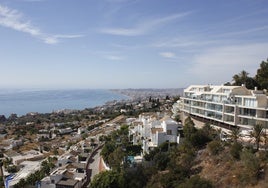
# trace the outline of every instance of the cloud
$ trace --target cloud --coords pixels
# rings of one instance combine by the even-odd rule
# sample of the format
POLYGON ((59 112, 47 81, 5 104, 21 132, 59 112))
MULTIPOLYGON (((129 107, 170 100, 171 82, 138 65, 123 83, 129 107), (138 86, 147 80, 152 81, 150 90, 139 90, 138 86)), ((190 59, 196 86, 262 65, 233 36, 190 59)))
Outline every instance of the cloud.
POLYGON ((107 59, 115 61, 120 61, 124 59, 124 57, 120 56, 110 55, 112 56, 106 56, 106 60, 107 59))
POLYGON ((268 43, 251 43, 253 44, 237 45, 217 47, 211 48, 197 55, 193 59, 193 65, 189 66, 190 68, 189 72, 192 77, 199 82, 207 83, 211 83, 211 81, 215 80, 221 83, 216 84, 220 84, 231 80, 233 75, 242 71, 245 70, 251 74, 251 77, 255 75, 261 61, 267 59, 267 53, 268 43))
POLYGON ((22 19, 22 15, 16 10, 12 10, 7 7, 0 5, 0 25, 19 31, 21 31, 29 34, 35 36, 41 35, 40 30, 31 25, 32 24, 28 21, 23 21, 22 19))
POLYGON ((159 55, 165 58, 172 58, 170 59, 176 58, 176 55, 174 53, 170 52, 162 52, 158 54, 161 54, 159 55))
POLYGON ((64 38, 68 39, 79 38, 84 37, 84 35, 53 35, 51 36, 47 36, 43 38, 44 42, 48 44, 56 44, 58 43, 60 38, 64 38))
POLYGON ((134 28, 130 29, 122 28, 103 28, 105 29, 101 29, 100 32, 103 33, 113 35, 128 36, 136 36, 140 35, 144 33, 144 30, 141 28, 134 28))
POLYGON ((79 38, 84 37, 84 35, 80 35, 76 34, 77 35, 54 35, 55 38, 69 38, 70 39, 75 38, 79 38))
POLYGON ((44 42, 48 44, 55 44, 59 42, 58 38, 76 38, 84 36, 82 35, 53 35, 44 33, 38 28, 34 26, 33 25, 29 20, 25 20, 23 14, 17 11, 18 10, 11 9, 5 6, 0 5, 0 26, 1 26, 12 29, 18 31, 26 33, 36 38, 40 39, 44 42))
POLYGON ((198 47, 198 49, 201 45, 203 47, 205 46, 214 45, 218 43, 222 43, 221 44, 225 41, 221 40, 215 40, 209 39, 203 40, 200 38, 190 36, 185 36, 183 37, 179 37, 167 38, 159 40, 159 41, 152 44, 153 47, 162 48, 162 47, 169 48, 184 48, 182 49, 189 48, 198 47))
POLYGON ((142 35, 147 33, 151 30, 157 27, 177 19, 182 18, 190 14, 192 12, 186 12, 182 13, 176 14, 161 18, 156 19, 152 19, 139 23, 136 27, 128 28, 119 27, 117 28, 104 28, 100 29, 100 32, 106 34, 114 35, 127 36, 137 36, 142 35))
POLYGON ((260 27, 252 28, 244 30, 237 31, 225 33, 221 35, 217 36, 220 37, 233 36, 237 36, 237 35, 239 36, 245 34, 253 33, 256 34, 256 32, 268 30, 268 26, 262 26, 260 27))

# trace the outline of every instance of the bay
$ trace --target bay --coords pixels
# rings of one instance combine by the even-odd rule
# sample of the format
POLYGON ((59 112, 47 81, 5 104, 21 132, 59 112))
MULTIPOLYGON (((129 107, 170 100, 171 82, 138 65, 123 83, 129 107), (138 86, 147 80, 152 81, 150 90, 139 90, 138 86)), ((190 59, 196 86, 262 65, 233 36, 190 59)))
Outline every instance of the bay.
POLYGON ((104 90, 98 89, 99 90, 91 89, 78 89, 74 90, 0 90, 0 115, 5 115, 7 118, 10 114, 14 113, 20 116, 32 112, 45 113, 49 113, 58 110, 69 109, 80 110, 93 107, 102 105, 109 101, 116 100, 120 100, 127 99, 127 97, 123 95, 118 94, 108 90, 104 90))

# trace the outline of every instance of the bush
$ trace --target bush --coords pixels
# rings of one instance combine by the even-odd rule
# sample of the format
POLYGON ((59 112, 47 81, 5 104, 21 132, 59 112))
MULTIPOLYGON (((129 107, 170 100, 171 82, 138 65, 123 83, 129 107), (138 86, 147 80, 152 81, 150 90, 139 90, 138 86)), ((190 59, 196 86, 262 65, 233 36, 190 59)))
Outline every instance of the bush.
POLYGON ((157 168, 157 169, 161 170, 165 170, 169 162, 170 161, 167 153, 159 152, 161 153, 157 153, 154 157, 153 160, 157 168))
POLYGON ((257 183, 258 178, 260 169, 260 162, 258 158, 257 158, 255 154, 248 150, 246 150, 241 153, 241 160, 243 164, 244 168, 242 172, 240 174, 239 178, 241 182, 241 183, 246 184, 250 183, 253 184, 257 183))
POLYGON ((211 141, 208 145, 208 148, 210 152, 212 155, 216 155, 220 153, 219 152, 223 150, 223 147, 220 141, 216 140, 211 141))
POLYGON ((243 147, 240 143, 236 142, 233 142, 235 143, 231 146, 230 151, 231 156, 235 159, 240 159, 240 154, 243 148, 243 147))
POLYGON ((105 171, 98 174, 94 177, 92 183, 91 181, 90 187, 95 188, 100 188, 98 187, 107 188, 118 188, 123 187, 123 179, 122 175, 115 171, 105 171))
POLYGON ((8 166, 7 169, 8 173, 16 173, 18 170, 16 166, 14 165, 10 166, 8 166))
POLYGON ((178 188, 212 188, 213 186, 211 182, 205 179, 200 178, 197 174, 196 176, 194 176, 188 179, 183 183, 178 186, 178 188))
POLYGON ((198 131, 191 135, 190 141, 194 147, 200 148, 206 145, 207 142, 211 141, 208 135, 204 134, 205 133, 201 130, 198 130, 198 131))

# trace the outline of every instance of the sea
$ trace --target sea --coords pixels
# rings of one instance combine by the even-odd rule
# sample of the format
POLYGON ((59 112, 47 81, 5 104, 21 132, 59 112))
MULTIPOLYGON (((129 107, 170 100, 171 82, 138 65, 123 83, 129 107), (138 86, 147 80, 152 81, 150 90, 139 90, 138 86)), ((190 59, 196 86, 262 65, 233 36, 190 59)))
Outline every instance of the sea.
POLYGON ((78 110, 82 110, 86 108, 90 108, 103 105, 107 102, 117 100, 117 101, 122 100, 128 99, 127 96, 116 93, 109 90, 95 89, 74 89, 70 90, 0 90, 0 115, 4 115, 8 117, 12 114, 16 114, 20 116, 24 115, 30 112, 46 113, 50 113, 54 111, 66 109, 78 110))

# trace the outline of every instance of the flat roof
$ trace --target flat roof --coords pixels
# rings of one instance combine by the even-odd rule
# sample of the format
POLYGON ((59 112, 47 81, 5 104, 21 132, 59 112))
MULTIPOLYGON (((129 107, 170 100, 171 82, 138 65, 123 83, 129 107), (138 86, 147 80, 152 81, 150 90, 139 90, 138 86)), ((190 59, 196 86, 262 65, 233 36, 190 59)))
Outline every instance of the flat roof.
POLYGON ((20 171, 18 171, 11 181, 10 180, 9 185, 14 185, 18 183, 20 179, 24 178, 25 179, 32 173, 33 173, 38 170, 40 169, 41 165, 41 161, 24 161, 20 164, 24 166, 20 171))
POLYGON ((67 180, 63 180, 59 181, 56 185, 62 185, 71 186, 75 186, 78 182, 78 180, 68 179, 67 180))
POLYGON ((86 167, 86 163, 72 163, 72 167, 73 166, 76 168, 85 169, 86 167))

